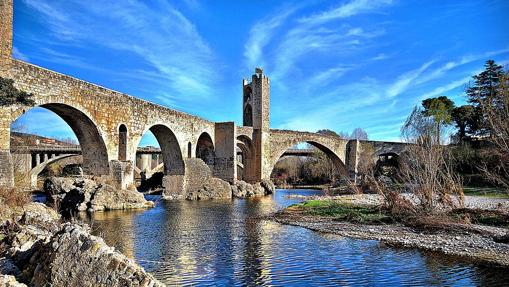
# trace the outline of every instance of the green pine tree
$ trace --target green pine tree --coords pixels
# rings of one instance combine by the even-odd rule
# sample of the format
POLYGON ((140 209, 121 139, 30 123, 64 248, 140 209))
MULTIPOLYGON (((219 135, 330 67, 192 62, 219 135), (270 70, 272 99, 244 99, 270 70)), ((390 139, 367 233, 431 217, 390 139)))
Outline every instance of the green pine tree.
POLYGON ((486 122, 482 107, 481 105, 488 103, 491 99, 495 99, 499 88, 500 77, 502 76, 503 70, 502 66, 498 65, 492 60, 488 60, 485 65, 485 70, 479 74, 474 76, 474 84, 467 88, 468 101, 473 107, 472 119, 469 124, 469 130, 468 132, 474 135, 484 136, 490 134, 490 130, 486 122))
POLYGON ((36 103, 32 99, 33 95, 20 90, 14 87, 14 82, 12 79, 8 79, 0 77, 0 106, 23 105, 32 106, 36 103))

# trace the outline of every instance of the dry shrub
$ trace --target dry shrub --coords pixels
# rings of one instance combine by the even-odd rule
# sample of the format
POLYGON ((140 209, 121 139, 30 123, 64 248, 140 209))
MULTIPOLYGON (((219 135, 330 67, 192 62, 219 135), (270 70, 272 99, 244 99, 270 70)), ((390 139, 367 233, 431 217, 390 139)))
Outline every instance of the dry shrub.
POLYGON ((3 222, 5 220, 12 219, 13 216, 18 215, 24 205, 29 204, 32 200, 30 192, 24 192, 17 189, 13 188, 0 187, 0 222, 3 222))
POLYGON ((364 181, 370 186, 371 190, 375 191, 383 197, 383 208, 396 219, 401 219, 416 215, 418 213, 416 209, 414 204, 409 200, 401 195, 399 191, 388 188, 384 183, 378 180, 373 176, 371 175, 366 177, 364 181))
POLYGON ((15 188, 12 188, 0 187, 0 202, 10 207, 21 207, 31 202, 32 200, 31 194, 28 192, 24 192, 19 190, 15 188))

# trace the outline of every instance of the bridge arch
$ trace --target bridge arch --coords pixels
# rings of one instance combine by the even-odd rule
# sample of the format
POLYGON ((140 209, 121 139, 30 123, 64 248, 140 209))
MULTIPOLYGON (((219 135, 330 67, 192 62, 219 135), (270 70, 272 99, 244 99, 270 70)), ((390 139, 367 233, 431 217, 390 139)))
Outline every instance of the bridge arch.
MULTIPOLYGON (((164 168, 164 175, 185 175, 185 166, 184 162, 181 148, 178 140, 176 136, 172 130, 167 126, 163 124, 155 124, 148 127, 142 135, 142 136, 148 131, 152 132, 158 143, 160 147, 164 168)), ((141 141, 141 136, 138 143, 136 146, 138 146, 141 141)))
POLYGON ((214 165, 215 159, 215 149, 214 144, 211 137, 207 132, 203 132, 199 137, 196 144, 196 158, 200 158, 201 159, 208 165, 214 165))
POLYGON ((90 115, 86 113, 86 110, 80 107, 63 103, 53 102, 49 102, 25 109, 25 108, 16 110, 13 114, 13 122, 29 110, 36 107, 40 107, 51 111, 60 117, 70 126, 78 140, 82 151, 83 161, 83 170, 84 174, 95 175, 105 175, 109 174, 109 161, 108 152, 104 138, 104 134, 90 115))
POLYGON ((72 157, 79 158, 81 157, 81 154, 65 154, 57 156, 56 156, 45 161, 36 166, 31 170, 30 169, 29 176, 30 184, 31 188, 36 188, 37 186, 37 182, 39 174, 52 164, 72 157))
POLYGON ((248 136, 244 135, 237 136, 236 145, 239 150, 237 161, 241 164, 238 167, 237 173, 238 179, 247 181, 248 182, 257 181, 255 160, 256 158, 256 150, 253 142, 248 136))
MULTIPOLYGON (((301 143, 306 143, 316 148, 325 154, 332 162, 334 166, 337 170, 339 174, 342 178, 348 178, 349 176, 348 169, 343 160, 342 154, 338 154, 337 150, 339 144, 339 147, 344 148, 346 147, 346 143, 338 142, 334 140, 329 139, 326 137, 322 140, 320 136, 316 137, 310 137, 308 138, 300 136, 293 138, 291 136, 287 136, 288 139, 281 142, 271 144, 271 157, 269 161, 269 167, 268 172, 272 172, 275 166, 278 161, 284 154, 288 150, 297 145, 301 143)), ((277 141, 278 137, 276 135, 275 140, 277 141)))

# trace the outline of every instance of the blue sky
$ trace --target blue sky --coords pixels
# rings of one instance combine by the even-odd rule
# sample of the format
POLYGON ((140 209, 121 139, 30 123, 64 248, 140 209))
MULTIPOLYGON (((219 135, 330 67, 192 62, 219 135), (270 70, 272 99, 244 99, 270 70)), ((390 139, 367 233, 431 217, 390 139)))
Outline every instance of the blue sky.
MULTIPOLYGON (((271 128, 315 131, 322 128, 350 132, 357 127, 365 128, 371 140, 399 140, 401 125, 414 106, 424 98, 446 95, 459 105, 465 102, 463 91, 471 76, 481 71, 486 60, 492 58, 500 64, 509 65, 509 1, 406 1, 374 0, 322 1, 201 1, 195 0, 173 1, 156 0, 150 1, 61 1, 17 0, 15 4, 15 20, 14 55, 19 59, 214 121, 232 121, 241 124, 241 106, 242 78, 249 78, 256 66, 261 66, 271 79, 271 128)), ((55 115, 41 108, 35 108, 17 121, 33 132, 46 136, 65 137, 73 136, 69 127, 55 115)), ((148 137, 141 143, 152 144, 153 138, 148 137)))

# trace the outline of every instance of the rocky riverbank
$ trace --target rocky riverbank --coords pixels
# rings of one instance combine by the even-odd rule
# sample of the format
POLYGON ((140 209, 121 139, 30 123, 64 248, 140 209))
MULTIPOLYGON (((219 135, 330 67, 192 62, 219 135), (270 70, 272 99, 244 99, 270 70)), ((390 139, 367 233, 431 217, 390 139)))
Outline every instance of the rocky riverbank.
MULTIPOLYGON (((271 219, 280 223, 303 227, 319 232, 330 233, 352 238, 378 240, 385 244, 393 246, 409 248, 417 248, 475 260, 476 262, 498 266, 509 267, 509 229, 505 228, 472 224, 450 223, 440 227, 427 228, 423 226, 419 227, 411 227, 396 223, 386 224, 369 224, 355 223, 339 220, 332 216, 313 215, 294 207, 290 207, 276 214, 271 219)), ((376 205, 376 199, 371 194, 367 197, 360 195, 346 196, 344 201, 362 206, 371 206, 376 205)), ((474 200, 481 203, 488 206, 485 202, 474 200)), ((494 205, 498 206, 499 201, 494 205)))
POLYGON ((133 261, 106 244, 101 238, 91 235, 89 226, 76 223, 62 223, 59 214, 53 210, 40 203, 29 203, 23 207, 19 215, 13 220, 8 220, 0 224, 0 286, 160 286, 164 286, 133 261))

